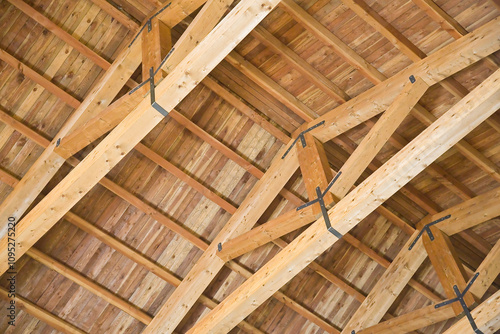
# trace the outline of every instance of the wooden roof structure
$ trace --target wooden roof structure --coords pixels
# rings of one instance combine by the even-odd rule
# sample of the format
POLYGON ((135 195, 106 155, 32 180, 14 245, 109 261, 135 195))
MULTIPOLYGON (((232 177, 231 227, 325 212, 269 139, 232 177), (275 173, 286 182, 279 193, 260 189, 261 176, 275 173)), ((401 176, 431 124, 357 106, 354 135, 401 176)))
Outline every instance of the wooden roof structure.
POLYGON ((492 0, 238 0, 0 0, 0 250, 1 333, 428 333, 496 333, 500 328, 500 4, 492 0))

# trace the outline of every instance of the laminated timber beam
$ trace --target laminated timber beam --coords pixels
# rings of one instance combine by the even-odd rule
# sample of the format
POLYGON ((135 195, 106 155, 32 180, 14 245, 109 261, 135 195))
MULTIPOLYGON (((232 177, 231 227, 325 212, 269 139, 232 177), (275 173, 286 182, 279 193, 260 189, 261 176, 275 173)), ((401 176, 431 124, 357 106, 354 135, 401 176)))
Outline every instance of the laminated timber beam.
MULTIPOLYGON (((500 20, 496 19, 456 42, 449 45, 377 86, 349 101, 309 124, 311 126, 316 125, 324 120, 326 126, 321 126, 311 131, 320 141, 325 142, 374 116, 383 111, 390 105, 410 75, 422 77, 428 85, 434 84, 442 79, 459 71, 500 48, 500 40, 495 40, 496 32, 500 27, 500 20)), ((293 155, 293 149, 286 159, 280 160, 276 159, 264 176, 256 185, 238 210, 215 239, 211 246, 198 261, 182 283, 155 317, 152 324, 156 322, 156 326, 149 325, 145 332, 154 332, 160 328, 167 332, 172 332, 191 307, 199 294, 204 290, 222 267, 225 262, 217 257, 216 244, 223 242, 248 230, 252 227, 263 212, 262 206, 265 202, 273 199, 284 184, 298 166, 297 158, 291 159, 293 155), (259 199, 257 195, 260 191, 263 197, 259 199), (272 189, 274 195, 268 193, 272 189), (289 171, 292 164, 293 171, 289 171)))
POLYGON ((477 269, 476 271, 479 275, 474 283, 470 289, 471 293, 478 298, 482 298, 488 289, 492 284, 496 278, 500 273, 500 241, 497 242, 477 269))
MULTIPOLYGON (((427 90, 428 86, 421 78, 409 81, 395 100, 375 125, 363 139, 358 148, 348 159, 339 172, 339 177, 331 187, 329 191, 324 197, 324 203, 328 205, 343 198, 354 185, 363 172, 399 125, 427 90)), ((239 236, 223 245, 219 256, 227 260, 241 255, 248 250, 252 250, 268 242, 270 238, 276 238, 287 234, 315 220, 315 216, 321 212, 318 202, 312 206, 312 210, 289 212, 275 219, 239 236)), ((321 192, 325 191, 329 182, 333 177, 322 144, 310 134, 304 134, 306 146, 302 147, 301 143, 297 141, 298 158, 304 181, 310 200, 316 198, 316 186, 320 188, 321 192)))
MULTIPOLYGON (((64 333, 71 334, 85 334, 85 331, 82 330, 62 319, 45 310, 37 305, 22 297, 17 294, 14 299, 17 306, 25 311, 29 314, 38 319, 49 325, 55 329, 64 333)), ((9 294, 7 290, 0 286, 0 297, 8 302, 10 301, 9 294)))
MULTIPOLYGON (((21 256, 29 248, 42 236, 82 197, 114 166, 153 128, 164 118, 151 106, 148 95, 136 109, 115 128, 96 148, 27 215, 18 224, 18 251, 21 256)), ((232 46, 236 44, 244 37, 273 9, 278 1, 267 1, 257 4, 247 0, 239 3, 223 20, 179 65, 169 76, 159 83, 156 88, 157 102, 166 110, 171 110, 231 51, 232 46)), ((4 238, 0 244, 1 254, 5 253, 6 245, 4 238)), ((6 271, 6 265, 1 265, 0 272, 6 271)))
MULTIPOLYGON (((333 227, 342 234, 346 233, 406 183, 483 121, 500 106, 500 71, 497 71, 447 112, 437 121, 418 136, 406 147, 389 160, 383 167, 369 177, 355 190, 349 194, 328 212, 333 227)), ((335 236, 325 229, 323 219, 320 219, 311 226, 230 295, 191 329, 189 333, 228 331, 255 309, 273 293, 292 278, 308 264, 338 240, 335 236)), ((351 326, 344 329, 343 333, 363 329, 353 327, 351 318, 351 326)))
POLYGON ((130 30, 135 32, 140 28, 140 24, 122 11, 115 7, 110 3, 106 0, 91 0, 92 2, 119 22, 130 30))

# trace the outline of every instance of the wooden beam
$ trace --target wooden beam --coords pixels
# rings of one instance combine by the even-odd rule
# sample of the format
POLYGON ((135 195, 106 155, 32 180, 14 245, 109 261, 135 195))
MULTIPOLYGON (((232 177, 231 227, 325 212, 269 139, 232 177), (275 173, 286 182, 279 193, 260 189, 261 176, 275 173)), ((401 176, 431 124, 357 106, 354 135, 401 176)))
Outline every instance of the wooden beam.
POLYGON ((124 300, 120 297, 88 278, 84 276, 77 271, 58 261, 52 258, 48 255, 35 248, 31 248, 26 254, 30 257, 62 275, 101 298, 110 304, 118 308, 146 325, 150 323, 153 318, 136 306, 124 300))
MULTIPOLYGON (((420 172, 490 115, 500 106, 500 71, 497 71, 465 98, 453 107, 431 126, 424 131, 406 147, 387 162, 384 167, 373 174, 329 211, 331 226, 344 235, 359 222, 412 178, 420 172)), ((325 228, 323 219, 320 219, 311 226, 230 295, 217 307, 193 327, 189 332, 204 331, 228 331, 266 300, 273 293, 292 278, 308 264, 338 240, 325 228)), ((344 333, 354 329, 359 330, 363 328, 345 328, 344 333)))
POLYGON ((340 170, 342 174, 338 181, 330 190, 336 197, 340 199, 344 197, 362 174, 376 155, 427 90, 429 86, 420 78, 414 78, 415 82, 408 81, 404 86, 401 92, 387 110, 383 114, 377 122, 363 139, 359 145, 340 170))
POLYGON ((406 333, 417 330, 454 317, 455 315, 451 305, 449 305, 436 309, 434 304, 417 310, 410 312, 392 319, 390 319, 360 331, 356 331, 356 334, 383 334, 406 333))
POLYGON ((500 241, 497 241, 495 245, 488 254, 476 271, 479 275, 476 280, 470 288, 470 292, 475 296, 482 298, 488 289, 500 273, 500 241))
POLYGON ((200 43, 219 21, 234 0, 208 0, 203 6, 202 8, 195 18, 174 45, 174 49, 162 68, 168 73, 172 71, 181 61, 196 45, 200 43))
MULTIPOLYGON (((106 107, 125 84, 140 63, 140 54, 141 42, 137 41, 133 46, 122 51, 109 69, 94 87, 82 103, 78 102, 78 107, 59 131, 55 138, 44 152, 40 156, 30 168, 23 179, 2 203, 0 206, 0 218, 5 220, 11 216, 19 219, 66 160, 53 151, 58 145, 58 139, 62 138, 74 128, 78 126, 87 119, 98 113, 106 107)), ((43 87, 50 87, 51 83, 43 77, 37 74, 43 87)), ((37 73, 33 71, 27 71, 30 73, 37 73)))
POLYGON ((234 51, 225 58, 229 63, 240 71, 253 81, 265 89, 275 98, 282 103, 298 116, 307 122, 311 121, 318 118, 318 114, 307 106, 301 101, 286 90, 245 59, 240 55, 234 51))
MULTIPOLYGON (((14 299, 16 306, 26 311, 27 313, 44 322, 55 329, 64 333, 73 334, 85 334, 84 331, 71 324, 57 316, 45 310, 37 305, 22 297, 17 294, 14 299)), ((0 287, 0 297, 10 303, 9 293, 4 287, 0 287)))
POLYGON ((472 199, 463 202, 443 211, 432 216, 431 221, 450 215, 449 219, 444 220, 436 225, 441 230, 448 235, 452 235, 472 227, 496 217, 500 215, 500 188, 496 188, 481 195, 477 196, 472 199))
MULTIPOLYGON (((306 146, 304 148, 302 143, 298 141, 296 145, 298 154, 299 165, 302 173, 303 179, 310 202, 311 201, 318 197, 316 190, 318 186, 321 192, 325 191, 329 183, 332 179, 333 175, 322 143, 320 142, 308 133, 303 135, 306 146)), ((324 199, 325 205, 330 205, 334 200, 333 195, 329 192, 325 194, 324 199)), ((317 215, 321 213, 320 203, 316 203, 311 206, 313 215, 317 215)), ((306 222, 311 222, 310 219, 306 222)), ((304 216, 311 216, 307 214, 304 216)))
MULTIPOLYGON (((163 116, 152 107, 148 95, 139 106, 124 120, 62 181, 29 213, 18 224, 18 253, 21 255, 46 233, 50 228, 146 135, 153 128, 162 120, 163 116)), ((277 0, 267 1, 264 6, 246 0, 239 3, 235 8, 179 65, 171 74, 157 85, 156 89, 157 103, 167 110, 171 110, 178 103, 231 51, 231 47, 248 34, 251 29, 263 19, 276 4, 277 0)), ((0 245, 0 253, 5 253, 7 243, 3 239, 0 245)), ((6 266, 0 264, 0 272, 5 272, 6 266)))
MULTIPOLYGON (((474 309, 471 313, 474 320, 479 330, 485 334, 495 334, 500 327, 500 290, 493 295, 474 309)), ((473 331, 467 317, 463 317, 442 334, 449 334, 473 332, 473 331)))
MULTIPOLYGON (((462 263, 458 257, 457 253, 448 236, 441 231, 434 225, 429 228, 435 239, 431 241, 429 236, 426 232, 422 237, 424 246, 441 283, 448 300, 457 297, 453 287, 456 285, 460 291, 464 291, 467 284, 467 277, 462 263)), ((470 291, 464 297, 464 301, 470 308, 476 301, 470 291)), ((457 316, 464 311, 459 303, 453 303, 452 308, 457 316)), ((420 230, 427 224, 431 222, 429 217, 423 220, 417 225, 420 230)))
MULTIPOLYGON (((148 27, 142 31, 140 38, 142 38, 142 81, 147 81, 150 77, 150 68, 153 68, 153 72, 157 70, 163 58, 162 51, 162 35, 166 35, 170 36, 170 30, 167 26, 167 31, 160 29, 160 25, 164 25, 156 18, 152 18, 148 27)), ((159 71, 154 77, 156 84, 163 76, 162 71, 159 71)), ((170 50, 171 45, 165 46, 170 50)))
POLYGON ((54 95, 73 108, 78 108, 80 104, 80 101, 64 90, 31 68, 15 57, 4 50, 0 49, 0 59, 18 71, 28 78, 41 86, 49 92, 54 95))
POLYGON ((134 32, 138 30, 140 26, 138 22, 122 11, 115 7, 110 3, 106 0, 90 0, 108 14, 119 22, 130 30, 134 32))
POLYGON ((261 26, 257 26, 250 34, 258 40, 258 41, 270 48, 284 59, 294 66, 293 67, 324 92, 334 99, 340 104, 345 102, 351 98, 346 93, 320 72, 293 51, 267 30, 261 26))

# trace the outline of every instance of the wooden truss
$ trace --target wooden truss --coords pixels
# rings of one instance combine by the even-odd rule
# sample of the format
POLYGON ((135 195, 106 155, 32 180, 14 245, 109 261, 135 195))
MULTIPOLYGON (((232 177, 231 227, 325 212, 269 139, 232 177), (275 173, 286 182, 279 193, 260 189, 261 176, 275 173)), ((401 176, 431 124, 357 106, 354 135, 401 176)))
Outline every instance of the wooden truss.
MULTIPOLYGON (((415 230, 381 205, 424 169, 442 177, 447 173, 432 163, 453 146, 499 181, 499 169, 462 139, 483 121, 500 128, 498 123, 487 118, 500 107, 500 69, 470 93, 450 76, 483 59, 496 67, 489 55, 500 49, 500 20, 496 19, 470 34, 448 19, 441 22, 454 32, 457 41, 427 57, 361 1, 343 0, 416 63, 391 78, 386 78, 311 17, 292 0, 241 1, 221 20, 232 0, 176 1, 143 24, 144 29, 99 1, 95 1, 119 17, 124 25, 139 32, 138 36, 110 65, 23 2, 10 1, 108 71, 83 101, 78 101, 2 50, 0 58, 15 67, 75 108, 75 112, 51 142, 1 112, 0 118, 46 149, 21 181, 1 173, 0 178, 15 188, 0 207, 0 219, 24 217, 18 223, 18 256, 25 254, 74 281, 147 325, 145 333, 172 333, 197 301, 213 310, 191 329, 191 333, 225 333, 237 325, 251 334, 261 332, 242 320, 272 295, 330 333, 341 332, 279 291, 283 285, 308 266, 359 300, 361 306, 341 333, 382 333, 409 332, 459 315, 465 310, 457 302, 436 309, 435 304, 414 312, 380 322, 404 287, 409 284, 438 304, 441 299, 411 278, 428 255, 449 300, 456 297, 456 289, 463 292, 472 280, 458 257, 449 237, 500 215, 499 189, 475 197, 450 176, 446 183, 467 201, 445 211, 420 198, 431 214, 421 221, 415 230), (279 131, 251 110, 246 110, 249 116, 285 144, 265 174, 173 109, 200 82, 216 91, 239 109, 250 109, 206 75, 224 58, 270 92, 306 122, 292 138, 279 131), (62 217, 151 271, 177 288, 156 316, 152 317, 32 246, 62 217), (205 252, 182 281, 146 257, 71 212, 72 208, 97 182, 182 236, 205 252), (175 223, 160 212, 106 178, 106 174, 133 148, 180 178, 233 215, 210 245, 175 223), (221 151, 260 179, 238 209, 139 142, 164 118, 158 106, 177 121, 221 151), (410 240, 392 263, 377 258, 388 269, 367 297, 313 261, 341 238, 377 259, 375 255, 348 232, 375 209, 411 235, 410 240), (373 82, 377 86, 352 99, 257 24, 278 4, 373 82), (333 98, 344 103, 321 117, 275 83, 232 50, 247 34, 251 34, 281 54, 333 98), (365 121, 372 128, 339 171, 330 169, 323 143, 340 138, 343 133, 365 121), (202 294, 224 265, 247 277, 246 282, 219 304, 202 294), (462 100, 437 120, 418 103, 428 88, 438 83, 462 100), (284 249, 254 274, 231 260, 269 242, 273 242, 284 249), (410 143, 390 137, 409 113, 429 127, 410 143), (259 226, 254 226, 278 193, 302 208, 290 211, 259 226), (363 182, 357 183, 363 172, 372 165, 379 150, 390 140, 397 142, 401 150, 363 182), (53 176, 67 162, 75 168, 30 211, 24 214, 53 176), (300 167, 311 204, 305 203, 283 187, 300 167), (170 29, 203 4, 202 9, 172 48, 170 29), (123 86, 137 86, 130 76, 142 62, 145 85, 111 103, 123 86), (81 162, 72 156, 110 130, 104 140, 81 162), (307 229, 288 245, 279 237, 312 223, 307 229), (369 120, 381 114, 376 122, 369 120)), ((480 303, 471 313, 478 328, 486 334, 500 328, 500 292, 479 303, 500 272, 500 241, 488 253, 463 301, 471 309, 480 303)), ((78 333, 82 331, 19 297, 18 301, 29 312, 64 332, 78 333)), ((465 332, 470 324, 464 317, 445 333, 465 332)), ((5 236, 0 242, 0 256, 6 257, 8 240, 5 236)), ((444 15, 425 1, 417 3, 436 15, 444 15)), ((8 269, 7 263, 1 262, 1 274, 8 269)), ((0 297, 5 298, 6 291, 0 289, 0 297)))

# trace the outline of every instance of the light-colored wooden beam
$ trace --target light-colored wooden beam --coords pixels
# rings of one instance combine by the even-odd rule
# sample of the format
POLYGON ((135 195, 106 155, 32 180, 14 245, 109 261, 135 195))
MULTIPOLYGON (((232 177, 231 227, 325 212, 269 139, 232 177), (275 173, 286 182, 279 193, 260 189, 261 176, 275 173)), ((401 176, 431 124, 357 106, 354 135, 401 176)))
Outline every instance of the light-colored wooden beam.
POLYGON ((475 297, 482 298, 488 289, 500 273, 500 241, 497 242, 477 269, 476 271, 479 275, 471 287, 470 291, 475 297))
POLYGON ((84 288, 111 304, 145 324, 150 324, 152 317, 134 305, 124 300, 115 294, 86 277, 77 271, 58 261, 52 258, 48 255, 35 248, 31 248, 26 254, 32 258, 69 279, 84 288))
MULTIPOLYGON (((300 169, 302 174, 304 184, 310 201, 315 200, 318 196, 316 190, 319 186, 320 192, 324 192, 328 186, 329 182, 334 178, 322 143, 320 142, 308 133, 303 135, 306 146, 304 148, 301 141, 296 142, 300 169)), ((333 194, 329 192, 324 195, 324 201, 325 205, 330 205, 334 200, 333 194)), ((316 203, 311 206, 313 215, 317 215, 321 213, 320 203, 316 203)), ((306 214, 305 216, 311 216, 306 214)))
MULTIPOLYGON (((18 253, 21 255, 29 248, 42 236, 82 197, 146 135, 153 128, 162 120, 163 116, 152 107, 148 95, 139 106, 126 118, 72 171, 29 213, 18 223, 18 253)), ((237 44, 243 38, 273 9, 277 1, 269 1, 257 4, 246 0, 237 5, 223 20, 179 65, 171 74, 156 86, 157 103, 167 110, 172 110, 231 50, 233 45, 237 44)), ((0 245, 1 253, 5 252, 7 243, 3 239, 0 245)), ((5 264, 0 267, 0 272, 5 272, 5 264)))
POLYGON ((456 205, 432 216, 431 221, 450 215, 449 219, 444 220, 436 225, 441 230, 448 235, 452 235, 472 227, 496 217, 500 215, 500 187, 492 190, 456 205))
POLYGON ((436 309, 434 304, 412 312, 390 319, 360 331, 356 331, 356 334, 383 334, 406 333, 417 330, 448 319, 453 318, 455 314, 450 304, 449 305, 436 309))
POLYGON ((330 190, 336 197, 340 199, 344 197, 369 165, 376 155, 424 94, 427 90, 429 86, 422 79, 417 77, 412 79, 416 82, 408 81, 404 86, 401 92, 368 133, 357 148, 342 167, 339 172, 343 173, 338 181, 330 190))
MULTIPOLYGON (((473 310, 471 314, 479 330, 484 334, 495 334, 500 328, 500 290, 493 295, 473 310)), ((443 333, 444 334, 449 334, 473 332, 471 325, 466 317, 462 317, 461 319, 443 333)))
POLYGON ((195 18, 174 45, 174 49, 162 68, 168 73, 172 71, 180 62, 196 45, 200 43, 219 21, 234 0, 208 0, 203 6, 202 8, 195 18))
MULTIPOLYGON (((500 71, 497 71, 466 97, 453 107, 431 126, 424 131, 406 147, 388 161, 385 166, 373 174, 329 211, 329 216, 333 227, 344 235, 367 215, 432 162, 483 121, 500 106, 500 71)), ((319 219, 296 239, 230 295, 217 307, 193 327, 190 332, 228 331, 255 309, 278 289, 292 278, 308 264, 338 240, 325 228, 323 219, 319 219)), ((345 334, 353 329, 359 330, 363 328, 345 328, 345 334)))
MULTIPOLYGON (((16 306, 26 311, 27 313, 44 322, 55 329, 60 331, 64 333, 73 334, 85 334, 84 331, 71 324, 57 316, 45 310, 37 305, 22 297, 17 294, 14 299, 16 306)), ((0 286, 0 297, 8 302, 10 302, 9 294, 7 290, 0 286)))
MULTIPOLYGON (((425 248, 446 295, 449 300, 457 297, 453 287, 456 285, 460 291, 464 291, 467 284, 467 276, 463 265, 457 254, 455 249, 448 236, 444 233, 436 226, 430 226, 429 228, 434 238, 431 242, 429 235, 426 233, 421 237, 425 248)), ((464 297, 464 301, 470 308, 476 301, 470 291, 464 297)), ((464 311, 459 303, 453 303, 452 308, 457 316, 464 311)), ((421 221, 417 226, 421 230, 425 224, 430 223, 429 217, 421 221)))

